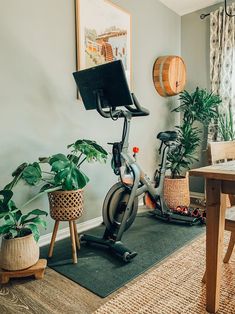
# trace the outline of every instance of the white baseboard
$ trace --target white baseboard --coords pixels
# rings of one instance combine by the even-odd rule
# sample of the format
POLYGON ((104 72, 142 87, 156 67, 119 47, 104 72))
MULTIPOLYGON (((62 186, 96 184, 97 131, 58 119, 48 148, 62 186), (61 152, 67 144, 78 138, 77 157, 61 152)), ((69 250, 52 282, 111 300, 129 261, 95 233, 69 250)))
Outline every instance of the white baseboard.
MULTIPOLYGON (((81 223, 77 223, 77 228, 79 233, 82 233, 88 230, 96 227, 100 225, 101 225, 102 221, 103 221, 102 217, 98 217, 81 223)), ((59 230, 56 237, 56 241, 61 240, 70 236, 70 232, 69 227, 59 230)), ((50 243, 52 235, 52 233, 50 233, 40 237, 39 242, 38 242, 40 247, 47 245, 50 243)))

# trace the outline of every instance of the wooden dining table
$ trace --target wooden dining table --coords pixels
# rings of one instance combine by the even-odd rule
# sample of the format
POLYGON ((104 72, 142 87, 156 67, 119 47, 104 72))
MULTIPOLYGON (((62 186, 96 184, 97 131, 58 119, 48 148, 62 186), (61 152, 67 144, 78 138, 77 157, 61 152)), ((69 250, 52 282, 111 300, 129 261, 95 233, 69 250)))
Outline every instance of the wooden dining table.
POLYGON ((225 220, 226 200, 226 194, 235 194, 235 161, 228 161, 230 162, 221 163, 195 169, 189 171, 190 176, 197 176, 204 177, 206 182, 206 310, 210 313, 215 313, 219 310, 220 295, 221 273, 223 249, 224 233, 225 220))

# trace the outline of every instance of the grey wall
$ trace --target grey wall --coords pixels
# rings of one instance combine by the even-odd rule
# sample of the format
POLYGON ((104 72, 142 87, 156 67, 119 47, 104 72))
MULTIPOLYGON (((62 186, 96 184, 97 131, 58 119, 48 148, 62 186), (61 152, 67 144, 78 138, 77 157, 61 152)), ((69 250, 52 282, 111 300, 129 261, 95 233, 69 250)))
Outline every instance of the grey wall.
MULTIPOLYGON (((1 117, 0 128, 1 132, 0 143, 0 188, 10 181, 10 175, 17 165, 25 161, 31 162, 42 156, 65 151, 65 146, 78 138, 87 138, 94 139, 110 151, 106 144, 109 141, 116 141, 120 139, 121 131, 121 121, 115 122, 103 119, 95 112, 86 112, 81 102, 76 100, 76 88, 71 74, 76 68, 74 0, 0 0, 0 95, 1 117)), ((171 128, 175 123, 175 116, 169 111, 176 99, 164 99, 155 92, 152 81, 152 67, 156 57, 167 54, 180 54, 180 30, 181 22, 180 17, 156 0, 115 0, 114 3, 129 11, 132 16, 132 49, 133 89, 142 104, 152 112, 149 117, 133 120, 131 135, 131 145, 138 145, 140 149, 139 160, 149 174, 153 173, 156 162, 156 151, 157 143, 155 137, 156 133, 167 128, 171 128)), ((85 212, 81 222, 101 215, 102 201, 111 184, 116 181, 108 161, 107 165, 86 165, 85 170, 90 178, 90 182, 85 191, 85 212)), ((26 187, 21 185, 16 190, 16 200, 18 205, 22 204, 33 192, 26 187)), ((48 209, 48 202, 46 196, 29 206, 35 208, 48 209)), ((51 232, 53 222, 48 218, 48 229, 44 233, 51 232)))
MULTIPOLYGON (((181 25, 181 52, 182 56, 185 61, 187 68, 187 80, 186 89, 191 92, 197 87, 210 89, 209 76, 209 20, 209 16, 203 20, 200 19, 200 14, 209 11, 205 10, 194 12, 193 13, 182 16, 181 25)), ((193 167, 199 167, 205 163, 206 159, 206 155, 205 151, 206 147, 206 136, 203 131, 202 138, 202 142, 199 148, 197 154, 200 161, 194 163, 193 167)), ((202 178, 194 178, 190 177, 190 190, 198 192, 203 192, 204 187, 202 178)))

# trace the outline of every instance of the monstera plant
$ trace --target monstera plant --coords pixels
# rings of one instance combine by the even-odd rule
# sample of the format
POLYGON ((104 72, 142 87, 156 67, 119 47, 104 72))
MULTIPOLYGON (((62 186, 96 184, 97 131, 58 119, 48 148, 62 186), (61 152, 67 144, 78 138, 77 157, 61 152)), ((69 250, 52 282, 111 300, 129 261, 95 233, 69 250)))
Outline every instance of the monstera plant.
POLYGON ((0 261, 0 267, 9 270, 18 270, 28 268, 37 262, 39 258, 39 247, 36 242, 39 240, 39 226, 46 227, 46 222, 41 218, 48 213, 39 209, 35 209, 23 214, 23 209, 39 196, 48 192, 52 219, 57 220, 68 220, 67 216, 71 216, 74 222, 81 214, 81 205, 83 205, 83 198, 82 189, 85 187, 89 180, 86 174, 81 170, 81 166, 86 162, 105 162, 108 155, 104 149, 94 141, 90 140, 80 139, 68 146, 69 154, 58 153, 48 157, 39 158, 39 160, 32 163, 22 163, 12 174, 13 178, 0 193, 0 233, 3 237, 1 248, 0 261), (16 186, 19 181, 23 181, 28 185, 37 187, 35 195, 18 209, 12 198, 13 194, 12 189, 16 186), (60 193, 60 204, 63 196, 66 200, 62 207, 53 207, 56 203, 56 199, 58 195, 52 193, 60 193), (69 203, 68 209, 66 206, 70 195, 75 204, 69 203), (67 210, 65 217, 61 216, 64 209, 67 210), (78 199, 81 201, 78 206, 78 199), (58 217, 56 210, 59 212, 58 217))
POLYGON ((17 184, 20 179, 24 180, 28 184, 34 186, 38 186, 42 185, 40 189, 40 193, 51 192, 58 190, 68 191, 80 189, 84 188, 89 181, 89 179, 85 173, 81 169, 81 167, 86 160, 89 163, 98 161, 99 162, 106 162, 108 154, 103 148, 94 141, 84 139, 80 140, 80 139, 66 147, 70 150, 67 155, 60 153, 55 154, 49 157, 40 157, 39 160, 30 164, 26 163, 21 164, 12 174, 13 180, 4 188, 10 190, 17 184))

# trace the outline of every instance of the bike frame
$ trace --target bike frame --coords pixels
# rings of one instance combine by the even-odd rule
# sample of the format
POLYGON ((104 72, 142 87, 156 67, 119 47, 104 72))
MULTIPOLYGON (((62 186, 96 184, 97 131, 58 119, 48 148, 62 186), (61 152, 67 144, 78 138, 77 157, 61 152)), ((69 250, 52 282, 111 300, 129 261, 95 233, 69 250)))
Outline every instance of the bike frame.
MULTIPOLYGON (((127 205, 126 210, 121 221, 125 222, 128 218, 135 198, 141 195, 147 191, 155 201, 159 200, 161 204, 163 212, 169 212, 169 210, 166 206, 162 198, 161 194, 162 194, 166 168, 165 168, 168 150, 169 150, 169 146, 166 144, 161 153, 161 165, 159 171, 159 185, 155 188, 147 175, 143 171, 138 164, 134 158, 130 155, 128 150, 129 146, 129 142, 130 124, 132 116, 129 112, 123 110, 124 120, 123 133, 124 135, 122 148, 121 155, 122 165, 131 169, 133 176, 133 182, 131 186, 131 191, 129 199, 127 205), (124 133, 125 129, 125 135, 124 133)), ((121 240, 125 227, 125 223, 121 223, 117 236, 117 241, 121 240)), ((124 185, 122 176, 123 176, 121 169, 120 170, 120 178, 124 185)))

